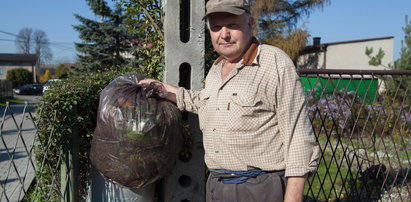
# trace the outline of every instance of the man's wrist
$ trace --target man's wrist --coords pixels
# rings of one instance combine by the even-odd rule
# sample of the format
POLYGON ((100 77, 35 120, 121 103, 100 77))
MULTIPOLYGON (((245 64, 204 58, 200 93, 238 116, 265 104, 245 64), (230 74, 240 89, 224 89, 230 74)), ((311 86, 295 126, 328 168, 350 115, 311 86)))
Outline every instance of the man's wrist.
POLYGON ((285 202, 298 202, 303 200, 303 196, 304 188, 307 177, 307 175, 303 175, 305 176, 295 177, 296 176, 288 177, 287 180, 287 184, 286 191, 284 199, 285 202))

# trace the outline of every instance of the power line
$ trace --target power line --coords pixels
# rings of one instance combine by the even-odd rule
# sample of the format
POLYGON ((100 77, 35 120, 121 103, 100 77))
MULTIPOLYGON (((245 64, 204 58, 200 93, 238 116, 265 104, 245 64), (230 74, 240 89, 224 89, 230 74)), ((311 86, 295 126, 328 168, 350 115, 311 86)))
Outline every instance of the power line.
MULTIPOLYGON (((49 46, 54 48, 53 55, 57 53, 58 54, 60 54, 64 52, 68 52, 71 54, 77 54, 77 53, 74 46, 75 46, 75 43, 73 42, 50 42, 49 40, 48 44, 49 46)), ((0 41, 11 42, 23 42, 17 39, 18 35, 13 33, 2 30, 0 30, 0 34, 1 33, 15 37, 15 39, 4 39, 0 38, 0 41)))
MULTIPOLYGON (((66 45, 70 45, 74 46, 74 43, 51 43, 49 42, 48 44, 51 46, 56 46, 62 48, 68 49, 72 49, 75 47, 69 47, 66 45), (62 44, 67 44, 65 45, 62 44)), ((4 39, 0 39, 0 41, 2 41, 15 42, 19 40, 4 39)), ((43 43, 43 44, 47 44, 48 43, 43 43)), ((24 41, 20 41, 18 42, 22 42, 24 41)))
MULTIPOLYGON (((75 43, 73 42, 48 42, 49 44, 60 45, 72 45, 75 43)), ((0 33, 2 33, 13 36, 18 37, 18 35, 16 34, 1 30, 0 29, 0 33)), ((0 40, 5 41, 7 41, 7 39, 0 39, 0 40)), ((15 39, 14 41, 16 41, 15 39)))
POLYGON ((70 45, 74 44, 74 42, 50 42, 50 44, 64 45, 64 44, 68 45, 66 44, 70 45))
POLYGON ((52 46, 61 50, 70 51, 76 50, 75 49, 74 47, 69 47, 63 46, 59 45, 61 46, 56 45, 52 45, 52 46))
POLYGON ((8 35, 15 36, 17 37, 19 35, 15 34, 1 30, 0 31, 0 32, 8 35))
POLYGON ((15 42, 15 40, 4 39, 0 39, 0 41, 4 41, 15 42))

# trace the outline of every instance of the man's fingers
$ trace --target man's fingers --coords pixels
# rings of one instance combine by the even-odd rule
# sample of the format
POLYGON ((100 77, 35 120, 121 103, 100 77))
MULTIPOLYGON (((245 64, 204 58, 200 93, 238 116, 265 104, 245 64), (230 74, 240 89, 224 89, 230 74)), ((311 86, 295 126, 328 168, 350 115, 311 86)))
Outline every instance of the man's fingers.
POLYGON ((144 80, 140 80, 138 83, 138 84, 143 85, 147 85, 153 82, 159 82, 159 81, 152 79, 142 79, 144 80))

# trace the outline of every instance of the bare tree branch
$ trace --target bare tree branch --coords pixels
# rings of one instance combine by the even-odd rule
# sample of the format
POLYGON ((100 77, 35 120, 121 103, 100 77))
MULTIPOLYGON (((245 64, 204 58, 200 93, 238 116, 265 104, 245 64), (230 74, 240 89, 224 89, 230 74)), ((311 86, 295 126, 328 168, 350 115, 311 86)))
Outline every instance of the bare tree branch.
POLYGON ((50 60, 51 60, 52 56, 51 50, 49 47, 49 40, 46 33, 44 31, 40 30, 36 30, 33 34, 34 52, 39 58, 39 62, 40 64, 44 64, 50 60))
POLYGON ((31 28, 22 28, 19 32, 16 38, 16 42, 15 43, 17 47, 17 51, 20 53, 26 54, 30 54, 31 52, 31 41, 32 33, 33 33, 31 28))

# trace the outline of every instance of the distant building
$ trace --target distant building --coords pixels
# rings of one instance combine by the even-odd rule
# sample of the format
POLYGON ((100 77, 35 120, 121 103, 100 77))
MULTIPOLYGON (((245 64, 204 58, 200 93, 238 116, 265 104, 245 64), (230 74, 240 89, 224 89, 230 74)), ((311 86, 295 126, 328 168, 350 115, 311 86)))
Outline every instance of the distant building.
POLYGON ((0 52, 0 80, 6 80, 6 78, 7 72, 13 69, 22 68, 26 69, 31 72, 32 72, 33 76, 33 81, 36 82, 36 65, 38 61, 38 57, 34 54, 1 54, 0 52))
POLYGON ((384 70, 384 67, 380 66, 372 66, 368 64, 370 58, 365 53, 366 47, 373 48, 373 55, 377 54, 380 48, 386 53, 382 60, 383 65, 393 64, 394 37, 386 37, 365 39, 321 44, 319 37, 314 37, 312 46, 307 46, 297 60, 297 68, 320 69, 343 69, 366 70, 384 70))

